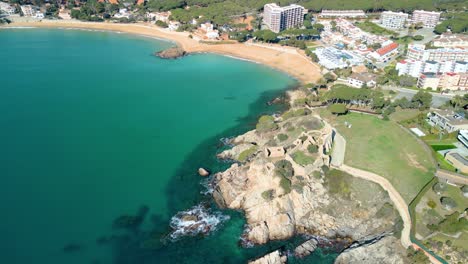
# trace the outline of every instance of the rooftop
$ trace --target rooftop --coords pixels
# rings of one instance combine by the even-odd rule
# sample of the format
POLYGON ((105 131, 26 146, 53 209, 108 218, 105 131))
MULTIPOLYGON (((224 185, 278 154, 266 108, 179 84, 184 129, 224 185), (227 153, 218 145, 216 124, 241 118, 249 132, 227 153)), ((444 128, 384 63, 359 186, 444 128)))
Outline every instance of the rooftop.
POLYGON ((393 42, 392 43, 377 50, 376 52, 381 56, 382 56, 392 51, 397 48, 398 48, 399 45, 397 43, 393 42))
POLYGON ((362 72, 364 73, 352 73, 350 76, 351 79, 355 79, 366 83, 371 81, 375 81, 376 77, 376 75, 372 73, 362 72))
POLYGON ((435 113, 449 121, 452 125, 459 125, 468 124, 468 120, 466 119, 462 116, 456 113, 452 110, 443 110, 437 109, 433 111, 435 113))
POLYGON ((452 156, 454 158, 458 161, 462 163, 464 166, 468 166, 468 160, 466 159, 458 153, 456 152, 449 152, 448 155, 452 156))

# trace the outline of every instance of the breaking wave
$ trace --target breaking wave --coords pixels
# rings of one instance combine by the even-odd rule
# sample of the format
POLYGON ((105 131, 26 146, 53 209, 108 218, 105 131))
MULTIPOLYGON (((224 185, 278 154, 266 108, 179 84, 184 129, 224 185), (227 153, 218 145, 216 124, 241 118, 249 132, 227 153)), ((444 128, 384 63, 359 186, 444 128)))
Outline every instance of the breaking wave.
POLYGON ((220 224, 230 219, 230 216, 224 215, 218 211, 212 212, 212 210, 203 205, 197 205, 185 211, 182 211, 173 216, 170 222, 170 226, 174 231, 169 235, 172 240, 176 240, 184 236, 189 236, 206 235, 216 230, 220 224))

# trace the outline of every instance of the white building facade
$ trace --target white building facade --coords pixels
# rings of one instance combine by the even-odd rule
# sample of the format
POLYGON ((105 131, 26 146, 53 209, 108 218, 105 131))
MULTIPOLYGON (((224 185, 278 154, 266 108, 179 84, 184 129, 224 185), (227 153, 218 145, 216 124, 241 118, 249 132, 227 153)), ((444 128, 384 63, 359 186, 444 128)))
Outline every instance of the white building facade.
POLYGON ((404 27, 409 15, 405 13, 400 12, 384 11, 386 12, 382 12, 380 20, 381 25, 386 28, 393 29, 400 29, 404 27))
POLYGON ((305 8, 299 5, 293 4, 285 7, 281 7, 274 3, 264 5, 264 12, 263 19, 264 23, 268 26, 271 31, 278 33, 283 30, 303 25, 304 16, 307 12, 305 8))
POLYGON ((440 19, 440 12, 427 11, 421 10, 415 10, 412 15, 412 23, 415 24, 422 23, 424 27, 430 28, 434 28, 438 23, 440 19))

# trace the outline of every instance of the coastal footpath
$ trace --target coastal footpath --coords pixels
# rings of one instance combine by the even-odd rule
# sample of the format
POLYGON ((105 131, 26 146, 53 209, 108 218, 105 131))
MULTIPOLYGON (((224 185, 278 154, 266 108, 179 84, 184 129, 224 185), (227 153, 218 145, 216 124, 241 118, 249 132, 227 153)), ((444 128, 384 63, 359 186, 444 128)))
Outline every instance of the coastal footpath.
POLYGON ((32 27, 55 28, 70 28, 121 32, 169 40, 174 42, 187 53, 213 53, 223 55, 231 56, 263 64, 284 72, 295 78, 302 83, 313 83, 320 79, 321 76, 320 67, 307 59, 303 51, 298 49, 275 45, 275 47, 268 46, 243 44, 239 43, 226 44, 214 43, 210 44, 202 43, 190 37, 190 33, 186 32, 176 32, 163 29, 148 23, 143 23, 125 24, 105 22, 84 22, 73 20, 44 20, 40 21, 19 21, 0 27, 32 27))

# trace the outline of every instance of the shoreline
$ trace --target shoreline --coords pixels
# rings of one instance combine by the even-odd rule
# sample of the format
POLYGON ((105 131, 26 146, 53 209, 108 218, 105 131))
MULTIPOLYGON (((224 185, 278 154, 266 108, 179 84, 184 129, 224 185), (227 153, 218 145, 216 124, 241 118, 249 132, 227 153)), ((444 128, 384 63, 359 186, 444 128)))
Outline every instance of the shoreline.
POLYGON ((248 45, 239 43, 233 44, 203 44, 189 37, 190 33, 186 32, 175 32, 162 29, 148 23, 125 24, 101 22, 84 22, 72 20, 43 20, 41 21, 14 22, 8 25, 2 26, 0 28, 44 28, 100 30, 125 33, 154 38, 159 40, 172 42, 183 49, 189 54, 206 53, 211 53, 265 65, 277 70, 281 71, 292 77, 302 84, 305 84, 318 81, 321 77, 320 69, 318 65, 314 64, 310 61, 306 64, 306 58, 303 51, 288 47, 281 47, 284 51, 279 50, 260 45, 248 45))

